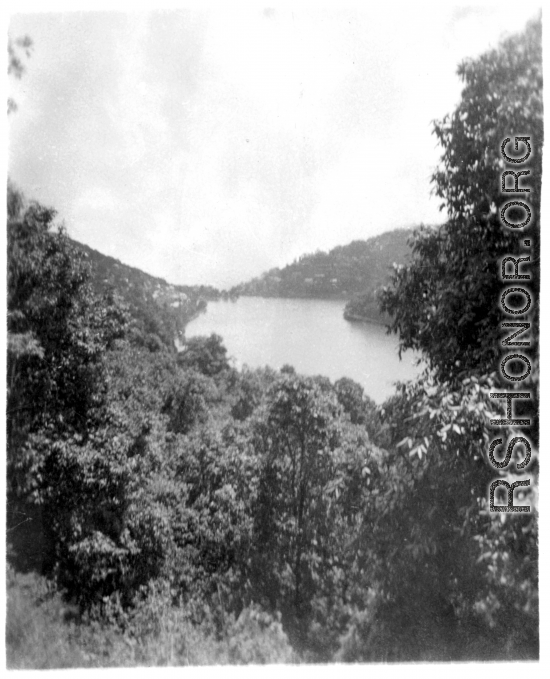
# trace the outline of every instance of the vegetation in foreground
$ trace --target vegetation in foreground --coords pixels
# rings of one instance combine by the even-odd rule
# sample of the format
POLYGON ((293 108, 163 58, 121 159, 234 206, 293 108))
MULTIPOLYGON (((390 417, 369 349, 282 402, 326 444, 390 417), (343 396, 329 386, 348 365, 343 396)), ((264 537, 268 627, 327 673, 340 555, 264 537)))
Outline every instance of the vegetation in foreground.
MULTIPOLYGON (((459 69, 466 86, 457 112, 435 126, 445 154, 434 182, 452 217, 441 230, 421 229, 414 238, 411 264, 397 271, 382 301, 403 348, 422 349, 430 367, 418 381, 401 385, 386 403, 376 408, 353 381, 298 376, 292 368, 237 371, 230 366, 220 337, 191 339, 180 354, 136 318, 114 293, 92 291, 89 264, 64 234, 55 230, 53 211, 25 200, 13 186, 8 188, 8 529, 9 551, 7 639, 8 665, 13 668, 205 663, 522 659, 538 658, 537 506, 532 493, 523 498, 533 506, 530 514, 496 514, 488 511, 487 487, 496 474, 484 458, 494 431, 487 425, 494 408, 488 393, 499 386, 497 373, 500 332, 498 257, 522 251, 517 233, 503 230, 493 207, 500 202, 500 140, 527 128, 534 139, 531 204, 539 215, 542 114, 540 20, 531 23, 525 32, 459 69)), ((532 428, 533 450, 529 474, 537 478, 537 428, 532 428)), ((537 348, 531 348, 532 392, 537 393, 537 348)), ((538 221, 528 227, 536 245, 539 232, 538 221)), ((499 429, 503 439, 515 432, 499 429)), ((538 300, 537 278, 531 284, 538 300)))

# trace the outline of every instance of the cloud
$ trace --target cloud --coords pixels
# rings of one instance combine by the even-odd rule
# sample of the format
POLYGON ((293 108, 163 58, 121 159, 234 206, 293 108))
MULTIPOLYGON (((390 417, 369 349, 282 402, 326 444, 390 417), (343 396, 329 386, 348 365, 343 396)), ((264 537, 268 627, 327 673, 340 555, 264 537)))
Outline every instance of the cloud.
POLYGON ((139 13, 73 13, 22 15, 12 18, 11 35, 30 34, 35 50, 15 95, 20 107, 10 121, 10 175, 29 195, 56 207, 73 236, 104 252, 174 282, 231 285, 304 253, 371 236, 393 227, 441 219, 437 202, 430 194, 429 178, 440 156, 429 123, 451 111, 461 94, 455 68, 461 59, 495 44, 504 29, 521 29, 516 18, 501 7, 456 14, 452 8, 399 6, 399 14, 390 7, 329 8, 296 6, 290 9, 230 8, 207 12, 194 10, 139 13))

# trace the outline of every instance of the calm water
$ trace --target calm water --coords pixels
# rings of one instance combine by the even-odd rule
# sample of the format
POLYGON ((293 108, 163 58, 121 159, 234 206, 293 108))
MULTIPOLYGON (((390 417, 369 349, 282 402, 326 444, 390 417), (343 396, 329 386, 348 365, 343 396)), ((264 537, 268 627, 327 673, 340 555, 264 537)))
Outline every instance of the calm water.
POLYGON ((325 375, 333 381, 345 376, 359 382, 371 398, 379 404, 393 392, 393 382, 412 378, 422 370, 414 364, 414 355, 408 351, 399 361, 396 337, 386 335, 384 325, 350 322, 343 319, 344 301, 241 297, 236 302, 227 301, 209 302, 207 311, 189 324, 186 329, 186 337, 216 333, 222 336, 229 355, 238 367, 245 365, 254 368, 268 365, 277 369, 286 364, 294 366, 297 372, 308 375, 325 375))

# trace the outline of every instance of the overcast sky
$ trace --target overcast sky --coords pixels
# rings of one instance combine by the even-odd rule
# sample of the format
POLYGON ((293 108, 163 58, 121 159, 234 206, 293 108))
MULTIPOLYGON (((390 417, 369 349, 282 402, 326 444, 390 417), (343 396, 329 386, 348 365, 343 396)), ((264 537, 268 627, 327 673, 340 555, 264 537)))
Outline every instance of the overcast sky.
POLYGON ((443 221, 436 198, 430 196, 430 176, 440 156, 430 122, 450 113, 459 100, 461 87, 455 71, 460 61, 495 46, 502 34, 519 31, 536 12, 536 4, 522 3, 521 12, 508 7, 423 7, 385 3, 355 9, 306 7, 193 10, 148 13, 76 12, 13 15, 9 28, 12 38, 28 33, 35 45, 22 80, 14 83, 13 94, 20 109, 9 120, 9 174, 28 196, 55 207, 72 237, 116 258, 176 284, 203 283, 226 287, 291 261, 301 254, 369 237, 395 227, 443 221))

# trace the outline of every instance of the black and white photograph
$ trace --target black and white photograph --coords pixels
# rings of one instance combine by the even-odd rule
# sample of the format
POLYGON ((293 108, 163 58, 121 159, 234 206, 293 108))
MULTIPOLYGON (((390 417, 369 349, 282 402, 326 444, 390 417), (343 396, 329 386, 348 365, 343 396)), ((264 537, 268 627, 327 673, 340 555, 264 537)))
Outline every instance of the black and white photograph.
POLYGON ((438 668, 485 666, 484 674, 537 671, 545 651, 539 632, 539 521, 540 374, 541 222, 543 175, 543 13, 540 4, 288 3, 66 4, 10 4, 7 16, 7 211, 5 293, 4 543, 5 665, 9 670, 199 667, 263 666, 299 674, 327 664, 333 671, 374 671, 381 665, 438 668))

